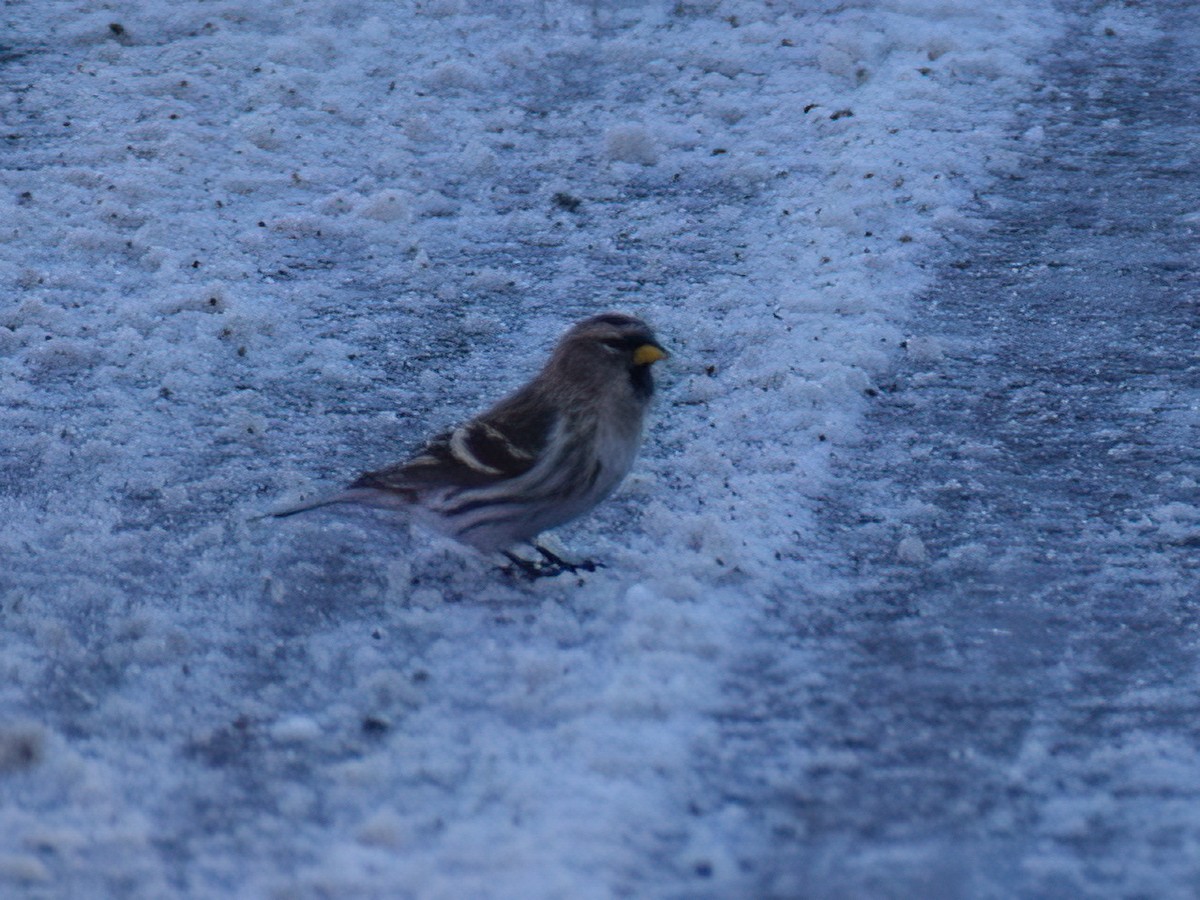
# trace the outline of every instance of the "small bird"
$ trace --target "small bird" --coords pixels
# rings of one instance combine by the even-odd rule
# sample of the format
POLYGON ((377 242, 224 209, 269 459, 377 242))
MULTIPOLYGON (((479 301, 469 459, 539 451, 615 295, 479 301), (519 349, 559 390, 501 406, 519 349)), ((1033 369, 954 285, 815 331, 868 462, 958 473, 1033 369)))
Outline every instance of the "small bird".
POLYGON ((596 567, 594 563, 572 564, 534 541, 538 534, 580 517, 608 496, 628 473, 641 442, 645 416, 655 389, 650 366, 669 355, 644 321, 629 315, 609 312, 579 321, 561 338, 544 367, 530 382, 472 419, 431 439, 420 451, 406 461, 363 474, 341 492, 268 514, 279 517, 333 504, 353 504, 410 512, 416 520, 481 552, 502 552, 529 578, 596 567), (536 564, 511 552, 512 546, 529 542, 545 560, 536 564))

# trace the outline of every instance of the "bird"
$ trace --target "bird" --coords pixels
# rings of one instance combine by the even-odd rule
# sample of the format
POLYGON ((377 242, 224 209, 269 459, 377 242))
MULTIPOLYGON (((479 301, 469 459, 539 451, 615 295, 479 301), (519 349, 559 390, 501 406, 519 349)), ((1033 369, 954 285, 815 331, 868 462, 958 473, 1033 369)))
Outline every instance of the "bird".
POLYGON ((565 332, 538 373, 529 382, 474 417, 429 439, 418 452, 396 464, 364 473, 339 492, 268 513, 277 518, 336 504, 349 504, 407 512, 413 519, 482 553, 500 552, 516 567, 505 570, 533 578, 596 568, 596 562, 571 563, 536 541, 538 535, 584 515, 610 495, 628 473, 641 444, 646 415, 655 391, 651 366, 670 355, 644 320, 624 313, 608 312, 582 319, 565 332), (538 563, 513 553, 514 547, 528 543, 542 556, 538 563))

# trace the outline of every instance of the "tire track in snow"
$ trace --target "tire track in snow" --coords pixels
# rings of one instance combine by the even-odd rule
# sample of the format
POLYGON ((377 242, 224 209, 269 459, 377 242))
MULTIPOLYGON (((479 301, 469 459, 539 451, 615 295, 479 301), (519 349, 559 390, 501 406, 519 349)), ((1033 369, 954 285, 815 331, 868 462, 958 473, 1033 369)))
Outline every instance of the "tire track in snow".
POLYGON ((821 522, 828 531, 822 557, 833 583, 822 597, 781 613, 776 636, 794 655, 762 660, 739 674, 744 710, 727 724, 728 743, 741 748, 725 771, 725 788, 771 822, 779 867, 765 891, 776 896, 931 896, 1188 895, 1200 870, 1188 849, 1200 838, 1197 696, 1200 500, 1200 370, 1196 350, 1200 184, 1195 163, 1200 107, 1194 87, 1200 29, 1188 4, 1160 4, 1156 9, 1076 7, 1071 34, 1047 57, 1037 145, 1020 171, 984 197, 995 227, 951 255, 910 326, 909 358, 869 419, 866 444, 839 459, 821 522))

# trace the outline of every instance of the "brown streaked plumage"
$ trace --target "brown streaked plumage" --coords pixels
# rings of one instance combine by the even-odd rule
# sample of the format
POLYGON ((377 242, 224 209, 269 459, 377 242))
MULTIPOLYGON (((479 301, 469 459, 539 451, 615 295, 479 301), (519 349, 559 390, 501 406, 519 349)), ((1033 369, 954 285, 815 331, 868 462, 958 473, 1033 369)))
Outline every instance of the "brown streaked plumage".
POLYGON ((420 521, 482 551, 501 551, 580 516, 606 497, 626 475, 640 445, 645 413, 654 391, 650 365, 668 355, 642 320, 619 313, 605 313, 579 322, 562 337, 545 366, 530 382, 478 416, 430 440, 417 454, 398 464, 363 474, 341 493, 273 513, 279 517, 330 504, 348 503, 411 511, 420 521))

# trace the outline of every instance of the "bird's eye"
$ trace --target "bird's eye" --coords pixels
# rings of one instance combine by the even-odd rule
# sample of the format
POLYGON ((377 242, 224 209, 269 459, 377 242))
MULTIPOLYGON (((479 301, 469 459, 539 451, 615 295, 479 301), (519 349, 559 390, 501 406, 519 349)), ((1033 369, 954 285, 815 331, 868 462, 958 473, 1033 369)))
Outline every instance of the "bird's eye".
POLYGON ((599 343, 607 349, 613 352, 620 352, 627 349, 627 343, 624 339, 616 338, 609 338, 605 339, 600 339, 599 343))

